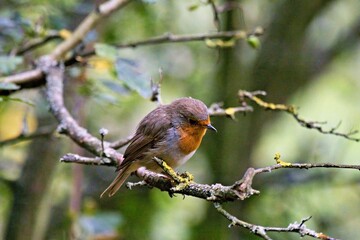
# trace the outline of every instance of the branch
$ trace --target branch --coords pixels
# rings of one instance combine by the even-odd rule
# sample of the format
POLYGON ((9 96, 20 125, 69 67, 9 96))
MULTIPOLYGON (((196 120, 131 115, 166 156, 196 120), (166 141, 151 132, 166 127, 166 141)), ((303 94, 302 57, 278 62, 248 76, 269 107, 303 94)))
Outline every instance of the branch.
POLYGON ((101 141, 97 138, 88 133, 86 129, 83 128, 78 125, 64 105, 63 92, 64 68, 57 66, 57 62, 53 60, 49 57, 46 57, 41 59, 38 64, 39 69, 46 74, 46 94, 47 100, 50 106, 50 110, 57 120, 59 122, 58 131, 59 132, 68 136, 75 142, 80 146, 86 149, 94 154, 98 156, 104 155, 117 163, 122 160, 122 155, 114 149, 108 147, 109 143, 104 143, 105 149, 103 152, 101 141))
POLYGON ((228 219, 232 223, 230 223, 229 227, 235 226, 239 226, 250 230, 254 234, 262 238, 268 240, 272 240, 267 234, 267 232, 293 232, 298 233, 301 237, 308 236, 319 239, 330 240, 337 240, 322 233, 319 233, 306 227, 305 223, 312 217, 303 218, 300 223, 295 222, 288 225, 288 227, 268 227, 252 224, 241 220, 232 215, 224 209, 220 203, 214 203, 214 206, 218 212, 228 219))
POLYGON ((118 149, 123 147, 127 145, 132 140, 133 136, 134 135, 131 135, 127 137, 128 138, 118 140, 109 144, 110 149, 111 148, 118 149))
POLYGON ((242 112, 244 113, 253 111, 253 108, 250 106, 232 107, 231 107, 224 109, 223 107, 223 103, 213 103, 208 109, 209 115, 212 116, 222 116, 231 117, 229 118, 235 119, 235 114, 238 112, 242 112))
MULTIPOLYGON (((177 191, 173 191, 173 184, 171 179, 144 169, 140 169, 135 173, 138 177, 147 182, 150 186, 155 187, 163 191, 167 191, 171 194, 177 193, 204 199, 216 202, 227 202, 239 200, 243 200, 251 196, 259 193, 260 192, 252 188, 252 183, 253 179, 257 174, 264 173, 269 173, 275 170, 287 168, 305 169, 318 168, 330 168, 349 169, 360 170, 360 165, 339 164, 325 163, 287 163, 280 160, 280 156, 276 155, 275 160, 279 163, 277 164, 260 168, 249 168, 245 173, 243 177, 230 186, 225 186, 217 183, 212 185, 195 183, 197 182, 192 182, 185 188, 177 191)), ((105 159, 99 158, 92 158, 82 157, 75 154, 67 154, 61 158, 61 162, 72 163, 77 163, 89 165, 117 166, 116 161, 109 162, 105 159)))
POLYGON ((291 106, 282 104, 277 104, 266 102, 259 98, 258 95, 262 95, 262 96, 266 95, 266 92, 262 91, 249 92, 244 90, 239 90, 238 95, 241 103, 246 107, 246 99, 249 99, 258 105, 266 110, 278 111, 282 111, 287 113, 293 116, 296 121, 303 127, 310 129, 314 129, 320 132, 320 133, 333 135, 342 137, 352 141, 359 142, 360 138, 353 137, 353 135, 358 133, 358 130, 351 131, 347 133, 342 133, 337 131, 340 124, 328 130, 323 129, 322 125, 327 122, 308 121, 300 117, 296 110, 295 106, 291 106))
POLYGON ((49 136, 53 134, 55 130, 54 127, 40 127, 36 132, 28 134, 21 133, 19 136, 9 139, 1 141, 0 142, 0 148, 4 146, 9 145, 15 144, 19 142, 30 140, 35 139, 33 138, 44 137, 49 136))
MULTIPOLYGON (((108 16, 115 11, 122 8, 133 0, 110 0, 100 5, 97 9, 96 9, 91 12, 80 24, 75 30, 70 37, 61 43, 47 56, 42 56, 39 60, 42 58, 46 58, 50 61, 58 60, 62 58, 65 54, 73 49, 77 44, 81 43, 82 40, 91 29, 103 19, 108 16)), ((20 85, 23 88, 29 86, 38 86, 44 84, 44 76, 40 68, 35 69, 13 75, 5 77, 0 79, 1 82, 9 82, 20 85)), ((11 93, 14 91, 0 91, 0 95, 6 95, 11 93)))
POLYGON ((116 166, 115 162, 107 158, 97 157, 93 158, 81 156, 77 154, 73 154, 69 153, 60 158, 60 162, 71 163, 77 163, 87 165, 93 165, 112 166, 116 166))
POLYGON ((117 48, 127 48, 132 47, 134 48, 140 46, 160 44, 167 43, 188 42, 197 41, 203 41, 209 39, 209 40, 214 39, 222 39, 233 38, 237 40, 246 39, 250 36, 259 36, 263 34, 263 32, 259 30, 255 30, 252 32, 248 32, 241 30, 235 31, 227 31, 223 32, 205 33, 196 34, 180 35, 175 35, 171 33, 164 34, 164 35, 151 38, 144 40, 137 41, 121 44, 116 45, 117 48))
MULTIPOLYGON (((195 34, 181 35, 175 35, 170 33, 160 36, 151 38, 144 40, 120 44, 115 47, 120 48, 126 48, 150 45, 169 43, 200 41, 215 39, 220 39, 233 38, 237 40, 240 39, 245 39, 251 36, 259 36, 263 34, 263 30, 260 28, 256 28, 253 32, 237 31, 195 34)), ((39 69, 36 69, 8 76, 0 79, 0 82, 7 82, 17 84, 22 88, 33 87, 37 87, 45 83, 43 74, 39 69)), ((50 55, 54 58, 63 55, 68 51, 70 46, 74 47, 78 43, 80 42, 79 36, 85 31, 83 28, 91 27, 91 23, 88 23, 80 29, 75 31, 71 37, 54 50, 50 55), (74 40, 70 39, 74 38, 74 40)), ((73 57, 65 61, 65 66, 69 66, 78 63, 77 58, 80 57, 88 57, 94 55, 96 51, 92 50, 73 57)), ((0 90, 0 95, 6 95, 14 92, 0 90)), ((131 1, 129 0, 125 2, 131 1)))
POLYGON ((61 38, 60 34, 56 31, 50 31, 47 35, 41 38, 37 38, 30 41, 25 44, 26 45, 15 51, 16 56, 17 55, 21 55, 37 48, 43 45, 52 40, 61 38))
POLYGON ((80 24, 72 34, 72 35, 56 47, 50 55, 54 59, 59 59, 65 54, 69 51, 73 49, 76 45, 80 43, 86 34, 98 23, 104 18, 108 16, 115 11, 125 6, 132 0, 110 0, 100 5, 97 9, 96 9, 89 14, 80 24))

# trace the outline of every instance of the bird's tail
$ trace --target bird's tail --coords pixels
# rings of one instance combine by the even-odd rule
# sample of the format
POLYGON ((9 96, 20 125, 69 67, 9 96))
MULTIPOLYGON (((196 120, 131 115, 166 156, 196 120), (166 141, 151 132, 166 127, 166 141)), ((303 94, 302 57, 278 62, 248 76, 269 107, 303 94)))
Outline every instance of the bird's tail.
POLYGON ((114 195, 119 189, 123 184, 128 177, 130 176, 131 172, 132 171, 128 171, 128 167, 123 168, 125 169, 121 169, 117 176, 113 181, 105 190, 100 196, 101 199, 105 193, 106 194, 108 191, 108 196, 110 197, 114 195))

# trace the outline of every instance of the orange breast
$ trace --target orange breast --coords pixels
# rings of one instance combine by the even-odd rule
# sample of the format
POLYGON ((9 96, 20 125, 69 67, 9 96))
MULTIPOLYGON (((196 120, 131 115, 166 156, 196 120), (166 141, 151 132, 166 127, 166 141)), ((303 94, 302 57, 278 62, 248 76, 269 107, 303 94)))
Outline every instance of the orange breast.
POLYGON ((184 154, 188 154, 192 152, 198 148, 204 135, 207 129, 200 126, 192 126, 186 125, 188 126, 183 126, 178 129, 178 130, 180 134, 179 148, 184 154))

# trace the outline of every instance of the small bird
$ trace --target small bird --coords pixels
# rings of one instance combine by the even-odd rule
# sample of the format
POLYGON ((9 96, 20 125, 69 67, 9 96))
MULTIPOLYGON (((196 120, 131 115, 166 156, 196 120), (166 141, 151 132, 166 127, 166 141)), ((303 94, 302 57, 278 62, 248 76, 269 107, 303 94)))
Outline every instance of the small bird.
POLYGON ((124 159, 116 170, 119 172, 117 176, 105 191, 101 194, 101 198, 107 192, 109 197, 114 195, 130 175, 140 167, 145 167, 149 170, 158 173, 162 172, 161 167, 152 159, 155 157, 165 161, 170 167, 175 168, 183 164, 190 159, 198 148, 207 129, 215 131, 217 130, 211 125, 207 107, 202 101, 191 98, 180 98, 167 105, 161 105, 146 115, 138 125, 135 135, 132 139, 124 154, 124 159))

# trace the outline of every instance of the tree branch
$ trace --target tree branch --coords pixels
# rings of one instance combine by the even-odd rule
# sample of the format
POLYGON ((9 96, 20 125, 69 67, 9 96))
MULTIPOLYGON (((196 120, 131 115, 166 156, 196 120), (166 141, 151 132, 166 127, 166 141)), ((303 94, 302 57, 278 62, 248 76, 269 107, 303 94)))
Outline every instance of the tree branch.
MULTIPOLYGON (((68 52, 73 49, 76 45, 80 43, 86 34, 98 23, 104 18, 108 16, 115 11, 122 8, 133 0, 109 0, 101 5, 87 16, 74 31, 71 36, 58 45, 49 55, 40 57, 39 62, 41 58, 46 58, 50 61, 59 60, 68 52)), ((24 88, 30 86, 38 86, 44 84, 44 76, 40 67, 35 69, 5 77, 0 79, 0 81, 5 82, 10 82, 18 85, 24 88)), ((7 95, 15 91, 0 90, 0 95, 7 95)))
POLYGON ((65 134, 71 138, 75 142, 80 146, 86 149, 99 157, 102 153, 106 157, 108 157, 117 163, 122 160, 122 155, 114 149, 108 147, 109 143, 104 143, 105 147, 105 151, 103 152, 101 141, 97 138, 88 133, 87 130, 79 126, 73 118, 66 108, 64 104, 63 93, 63 89, 64 69, 56 65, 57 63, 50 57, 44 57, 39 61, 38 66, 46 75, 46 94, 47 100, 50 106, 51 111, 59 123, 58 130, 60 133, 65 134))
MULTIPOLYGON (((185 35, 176 35, 169 33, 164 35, 151 38, 144 40, 137 41, 116 45, 117 48, 126 48, 150 45, 169 43, 185 42, 210 40, 211 39, 220 39, 233 38, 237 40, 240 39, 245 39, 251 36, 259 36, 263 34, 263 31, 260 27, 251 32, 239 31, 218 32, 212 33, 191 34, 185 35)), ((0 79, 0 81, 5 82, 13 83, 18 85, 22 88, 31 87, 37 87, 45 83, 43 74, 39 69, 35 69, 20 73, 19 73, 5 77, 0 79)), ((61 46, 57 47, 50 55, 54 58, 63 55, 68 51, 69 46, 73 46, 75 40, 80 41, 82 39, 78 39, 80 33, 84 32, 84 28, 80 31, 74 31, 73 35, 68 39, 74 38, 76 39, 70 41, 66 44, 62 43, 61 46)), ((88 57, 94 55, 96 51, 92 50, 76 56, 75 56, 65 61, 65 66, 69 66, 78 63, 77 57, 88 57)), ((0 90, 0 95, 6 95, 11 93, 15 91, 8 91, 0 90)), ((91 23, 86 23, 86 25, 81 28, 89 27, 91 23)), ((68 40, 64 41, 67 42, 68 40)))
POLYGON ((15 144, 19 142, 30 140, 34 139, 34 138, 50 136, 51 135, 54 133, 55 129, 54 127, 40 127, 36 132, 28 134, 24 134, 22 133, 18 136, 13 138, 1 141, 0 142, 0 148, 7 145, 15 144))
POLYGON ((288 227, 268 227, 252 224, 239 219, 232 215, 224 209, 220 203, 213 203, 216 210, 231 222, 229 227, 235 226, 239 226, 250 230, 254 234, 262 238, 268 240, 272 240, 267 234, 267 232, 293 232, 298 233, 301 237, 308 236, 319 239, 330 240, 337 240, 322 233, 319 233, 306 227, 305 223, 312 217, 303 218, 300 223, 296 222, 289 224, 288 227))
POLYGON ((328 130, 323 129, 322 125, 327 122, 312 121, 308 121, 300 117, 297 112, 296 107, 282 104, 277 104, 266 102, 259 98, 258 95, 262 95, 263 97, 267 93, 263 91, 258 91, 250 92, 243 90, 239 90, 238 95, 241 103, 246 107, 246 99, 250 100, 266 110, 278 111, 282 111, 287 113, 293 116, 296 121, 303 127, 310 129, 314 129, 320 132, 320 133, 333 135, 342 137, 352 141, 359 142, 360 138, 353 137, 353 135, 358 133, 358 130, 354 130, 347 133, 342 133, 337 131, 340 124, 328 130))
POLYGON ((37 38, 30 41, 23 46, 19 49, 15 51, 16 56, 17 55, 21 55, 37 48, 43 45, 52 40, 61 38, 58 32, 53 30, 54 31, 51 31, 45 36, 41 38, 37 38))

